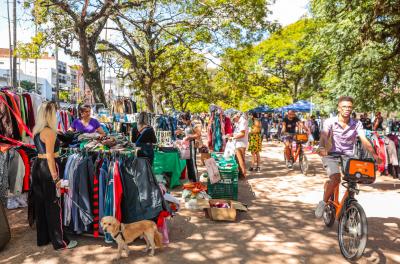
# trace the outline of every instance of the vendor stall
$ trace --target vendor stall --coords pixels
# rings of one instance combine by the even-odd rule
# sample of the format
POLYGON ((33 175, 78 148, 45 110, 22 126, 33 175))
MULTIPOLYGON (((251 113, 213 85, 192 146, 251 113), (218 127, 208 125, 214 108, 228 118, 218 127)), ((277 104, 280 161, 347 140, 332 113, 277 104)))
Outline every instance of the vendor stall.
POLYGON ((183 172, 186 166, 186 160, 181 160, 180 157, 179 152, 177 151, 168 152, 156 151, 154 160, 153 169, 155 174, 171 173, 170 189, 181 185, 180 179, 183 172))

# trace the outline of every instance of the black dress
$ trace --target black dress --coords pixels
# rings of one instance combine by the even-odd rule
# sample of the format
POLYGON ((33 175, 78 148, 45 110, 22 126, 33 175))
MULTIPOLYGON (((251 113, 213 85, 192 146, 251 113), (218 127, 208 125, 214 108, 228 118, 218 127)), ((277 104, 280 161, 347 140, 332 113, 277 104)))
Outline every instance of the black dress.
MULTIPOLYGON (((33 165, 32 176, 32 190, 33 194, 35 215, 37 234, 37 245, 42 246, 47 245, 50 241, 53 245, 54 249, 66 248, 69 243, 69 241, 62 227, 62 212, 60 199, 56 194, 56 187, 50 172, 49 166, 46 158, 37 158, 33 165)), ((39 154, 46 154, 46 148, 45 143, 40 140, 40 133, 34 136, 34 142, 39 154)), ((54 148, 54 152, 58 152, 61 144, 57 138, 54 148)), ((58 169, 59 167, 59 159, 56 158, 56 163, 58 169)))

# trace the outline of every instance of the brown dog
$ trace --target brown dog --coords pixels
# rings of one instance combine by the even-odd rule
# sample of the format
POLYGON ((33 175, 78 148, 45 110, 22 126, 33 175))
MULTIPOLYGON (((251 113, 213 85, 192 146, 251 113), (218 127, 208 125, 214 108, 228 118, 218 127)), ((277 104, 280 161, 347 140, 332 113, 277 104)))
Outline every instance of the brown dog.
POLYGON ((118 245, 118 254, 117 258, 119 259, 122 255, 122 251, 125 249, 127 256, 129 255, 129 251, 128 244, 132 242, 139 237, 144 238, 146 242, 146 247, 145 252, 148 252, 150 245, 151 249, 150 256, 154 256, 155 246, 162 248, 162 234, 158 232, 156 224, 152 221, 144 220, 129 224, 125 224, 121 223, 115 218, 111 216, 107 216, 102 218, 101 223, 103 230, 111 235, 118 245))

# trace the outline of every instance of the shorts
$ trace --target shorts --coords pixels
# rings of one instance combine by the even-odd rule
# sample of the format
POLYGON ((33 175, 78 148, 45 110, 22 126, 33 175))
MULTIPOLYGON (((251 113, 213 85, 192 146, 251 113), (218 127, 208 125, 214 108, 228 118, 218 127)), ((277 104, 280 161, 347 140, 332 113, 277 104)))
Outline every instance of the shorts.
POLYGON ((284 143, 287 142, 292 143, 294 140, 294 134, 290 134, 282 136, 282 140, 284 143))
MULTIPOLYGON (((341 171, 342 169, 340 165, 340 159, 336 157, 328 156, 322 158, 322 162, 325 169, 327 173, 327 176, 330 177, 336 174, 341 174, 341 171)), ((343 160, 344 164, 346 164, 349 157, 345 156, 343 156, 343 160)))

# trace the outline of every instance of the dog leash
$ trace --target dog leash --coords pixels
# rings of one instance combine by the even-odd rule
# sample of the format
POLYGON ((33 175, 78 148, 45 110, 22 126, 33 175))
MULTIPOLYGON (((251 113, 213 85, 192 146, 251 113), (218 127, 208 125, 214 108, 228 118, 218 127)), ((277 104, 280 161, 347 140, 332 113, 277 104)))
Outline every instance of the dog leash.
POLYGON ((90 222, 93 222, 93 218, 92 214, 79 206, 71 197, 67 192, 63 193, 65 194, 80 211, 90 222))

